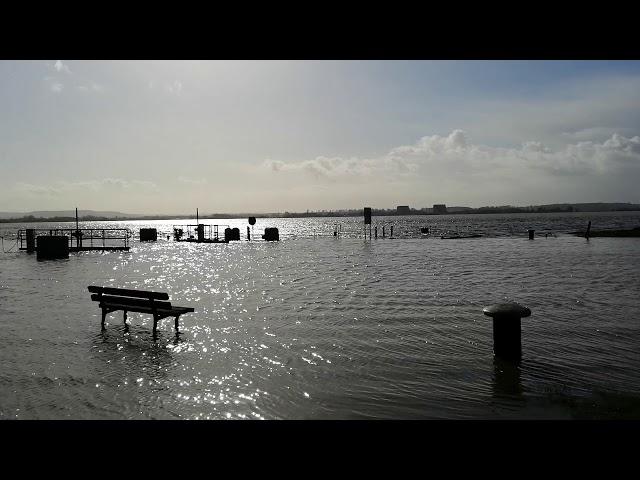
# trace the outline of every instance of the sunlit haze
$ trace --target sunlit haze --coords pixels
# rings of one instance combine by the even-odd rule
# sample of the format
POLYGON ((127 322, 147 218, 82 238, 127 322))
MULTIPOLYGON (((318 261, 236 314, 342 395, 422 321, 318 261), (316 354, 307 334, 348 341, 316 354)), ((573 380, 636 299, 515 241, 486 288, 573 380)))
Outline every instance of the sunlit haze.
POLYGON ((177 214, 187 212, 294 212, 405 205, 420 209, 440 202, 451 206, 522 205, 568 202, 640 202, 640 62, 434 61, 101 61, 0 61, 0 211, 67 210, 75 208, 148 214, 177 214))

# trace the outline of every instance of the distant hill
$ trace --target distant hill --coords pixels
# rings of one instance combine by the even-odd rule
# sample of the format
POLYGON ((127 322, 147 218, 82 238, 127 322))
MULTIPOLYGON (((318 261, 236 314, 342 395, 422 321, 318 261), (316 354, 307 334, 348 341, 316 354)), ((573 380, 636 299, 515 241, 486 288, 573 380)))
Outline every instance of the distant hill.
MULTIPOLYGON (((0 212, 0 219, 15 218, 21 218, 31 216, 38 218, 65 217, 75 217, 75 208, 74 210, 56 211, 43 211, 21 212, 0 212)), ((141 214, 133 214, 111 211, 78 210, 79 217, 85 217, 89 216, 94 217, 123 218, 132 218, 145 216, 141 214)))

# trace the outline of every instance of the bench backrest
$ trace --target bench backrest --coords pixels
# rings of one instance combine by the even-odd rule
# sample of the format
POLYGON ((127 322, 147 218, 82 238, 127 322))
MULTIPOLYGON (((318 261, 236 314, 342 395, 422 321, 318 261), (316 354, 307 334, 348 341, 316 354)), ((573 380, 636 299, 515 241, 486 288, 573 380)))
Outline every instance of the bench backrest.
POLYGON ((104 295, 108 295, 114 297, 130 297, 146 299, 150 301, 153 300, 169 300, 169 295, 165 292, 157 292, 125 289, 109 287, 89 286, 88 288, 89 292, 93 293, 98 295, 92 295, 92 300, 99 300, 104 295))

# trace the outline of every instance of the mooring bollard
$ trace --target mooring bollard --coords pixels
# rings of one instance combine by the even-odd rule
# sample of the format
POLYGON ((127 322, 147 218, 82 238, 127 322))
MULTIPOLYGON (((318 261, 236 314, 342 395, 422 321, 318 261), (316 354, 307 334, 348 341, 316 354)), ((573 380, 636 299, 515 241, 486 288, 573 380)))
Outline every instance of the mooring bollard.
POLYGON ((64 235, 60 236, 38 236, 36 240, 36 245, 37 259, 62 259, 69 258, 69 237, 64 235))
POLYGON ((534 239, 534 234, 535 230, 531 229, 528 230, 529 239, 532 240, 534 239))
POLYGON ((141 243, 143 241, 157 241, 157 229, 155 228, 141 228, 139 234, 141 243))
POLYGON ((496 356, 505 359, 518 361, 521 357, 521 318, 530 316, 531 312, 529 308, 524 307, 516 303, 512 302, 491 305, 483 308, 484 315, 492 317, 493 321, 493 338, 494 344, 493 349, 496 356))

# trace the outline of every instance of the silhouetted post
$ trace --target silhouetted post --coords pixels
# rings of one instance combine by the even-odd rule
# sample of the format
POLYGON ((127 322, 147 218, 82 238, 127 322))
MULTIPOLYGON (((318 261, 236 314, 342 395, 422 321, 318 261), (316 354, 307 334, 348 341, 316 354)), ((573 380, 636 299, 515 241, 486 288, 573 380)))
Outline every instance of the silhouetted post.
POLYGON ((157 229, 153 228, 141 228, 139 232, 140 240, 141 241, 157 241, 157 229))
POLYGON ((589 221, 588 224, 587 230, 585 236, 585 237, 588 241, 590 233, 591 221, 589 221))
POLYGON ((534 234, 535 230, 531 229, 528 230, 529 239, 532 240, 534 239, 534 234))
POLYGON ((494 345, 493 349, 496 356, 509 360, 518 361, 521 357, 521 318, 531 316, 530 309, 513 302, 507 303, 496 304, 483 308, 483 313, 493 318, 493 337, 494 345))
POLYGON ((26 234, 27 252, 31 253, 35 251, 36 248, 35 243, 36 236, 35 235, 35 229, 26 229, 26 234))
POLYGON ((374 230, 375 232, 375 238, 377 239, 378 236, 377 231, 377 225, 374 230))
POLYGON ((385 238, 385 226, 383 226, 382 229, 382 238, 385 238))
POLYGON ((393 226, 394 225, 390 226, 390 237, 393 237, 393 226))
POLYGON ((251 227, 247 226, 247 240, 249 241, 251 240, 250 233, 250 228, 251 227))
POLYGON ((364 236, 366 240, 366 226, 369 225, 369 237, 371 240, 371 221, 372 209, 369 207, 364 207, 364 236))

